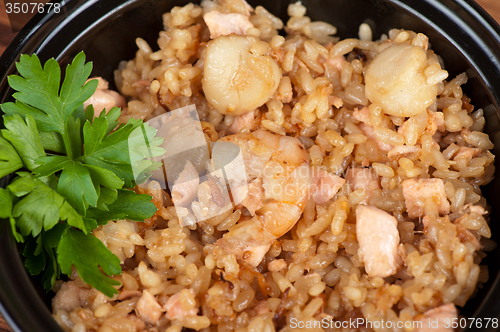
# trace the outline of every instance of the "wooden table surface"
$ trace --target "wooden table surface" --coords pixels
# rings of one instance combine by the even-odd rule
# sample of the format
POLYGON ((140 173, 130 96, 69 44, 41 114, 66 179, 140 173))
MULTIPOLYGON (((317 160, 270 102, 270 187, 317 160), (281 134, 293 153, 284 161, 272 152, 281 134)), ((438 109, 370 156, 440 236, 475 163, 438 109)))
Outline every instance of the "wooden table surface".
MULTIPOLYGON (((3 0, 0 3, 0 56, 8 45, 15 35, 12 31, 9 22, 3 0)), ((476 0, 494 19, 500 22, 500 0, 476 0)), ((0 316, 0 332, 11 332, 10 328, 1 315, 0 316)))

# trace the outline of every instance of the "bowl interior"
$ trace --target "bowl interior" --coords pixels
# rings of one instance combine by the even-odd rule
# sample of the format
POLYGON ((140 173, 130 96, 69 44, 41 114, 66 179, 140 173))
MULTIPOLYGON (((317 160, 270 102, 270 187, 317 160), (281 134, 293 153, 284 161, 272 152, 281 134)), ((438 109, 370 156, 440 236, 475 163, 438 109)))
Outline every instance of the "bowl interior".
MULTIPOLYGON (((412 0, 303 0, 303 4, 308 8, 308 15, 314 20, 326 21, 335 25, 341 38, 356 37, 360 23, 367 23, 371 26, 375 39, 392 28, 402 28, 424 33, 429 37, 433 50, 442 57, 451 78, 462 72, 467 72, 470 81, 463 87, 475 107, 484 109, 487 119, 487 130, 496 146, 493 152, 498 154, 500 146, 498 105, 500 101, 500 65, 493 60, 500 55, 499 26, 472 1, 458 0, 412 0)), ((154 50, 159 32, 162 28, 162 13, 169 11, 172 7, 185 5, 188 1, 134 0, 127 1, 113 0, 100 1, 68 0, 60 14, 37 16, 23 29, 2 56, 0 63, 0 103, 8 100, 12 92, 7 85, 6 76, 15 73, 14 63, 22 53, 37 53, 43 62, 52 57, 56 58, 64 67, 81 50, 85 51, 88 61, 93 61, 94 69, 92 75, 101 76, 112 82, 114 70, 122 60, 132 59, 136 53, 135 38, 140 37, 146 40, 154 50)), ((38 298, 37 292, 30 284, 5 221, 0 228, 1 255, 0 260, 0 300, 3 311, 15 331, 61 331, 51 318, 49 312, 38 298)), ((460 312, 470 317, 500 317, 500 290, 498 285, 500 248, 496 248, 483 262, 489 266, 490 280, 460 312)), ((500 198, 495 192, 500 185, 500 175, 496 180, 484 189, 484 193, 493 209, 491 224, 494 240, 500 241, 500 228, 496 223, 500 198)), ((252 6, 261 5, 286 21, 289 0, 276 1, 250 0, 252 6)), ((46 302, 50 302, 50 297, 42 295, 46 302)))

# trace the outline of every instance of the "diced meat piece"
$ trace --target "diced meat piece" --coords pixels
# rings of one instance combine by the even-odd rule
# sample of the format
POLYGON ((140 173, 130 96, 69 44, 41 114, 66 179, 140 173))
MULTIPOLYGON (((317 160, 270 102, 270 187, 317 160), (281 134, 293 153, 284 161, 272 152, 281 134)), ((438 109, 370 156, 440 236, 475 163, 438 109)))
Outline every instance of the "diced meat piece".
POLYGON ((368 168, 350 168, 346 173, 345 178, 351 190, 354 191, 360 188, 364 189, 365 195, 365 199, 359 204, 368 204, 370 199, 373 194, 373 191, 381 188, 379 178, 376 173, 372 169, 368 168))
POLYGON ((368 107, 364 107, 360 110, 356 109, 357 108, 354 109, 353 114, 354 119, 366 124, 367 125, 372 126, 372 125, 369 118, 369 109, 368 107))
POLYGON ((438 131, 443 132, 446 130, 444 120, 444 114, 441 112, 435 112, 428 110, 427 109, 428 117, 428 124, 426 128, 426 133, 433 135, 438 131))
POLYGON ((450 213, 450 205, 447 199, 443 181, 442 179, 435 178, 431 179, 407 179, 402 182, 403 194, 405 200, 406 208, 409 217, 412 218, 422 217, 424 213, 424 207, 426 198, 431 198, 433 202, 437 205, 440 215, 446 215, 450 213))
POLYGON ((246 113, 235 117, 235 118, 232 124, 228 129, 228 133, 230 134, 234 134, 239 133, 241 129, 245 128, 252 129, 255 118, 254 112, 253 111, 246 113))
POLYGON ((181 319, 187 316, 192 316, 197 315, 198 311, 197 307, 190 306, 188 302, 195 301, 195 294, 193 289, 185 289, 170 297, 162 308, 166 311, 166 317, 170 320, 181 319), (186 301, 182 300, 182 297, 186 297, 186 301))
POLYGON ((420 147, 416 146, 411 146, 404 145, 400 146, 397 146, 393 148, 388 152, 388 156, 389 160, 397 160, 402 157, 406 157, 412 159, 416 159, 420 153, 421 149, 420 147))
POLYGON ((454 154, 453 160, 464 159, 471 161, 470 160, 480 154, 483 150, 479 148, 462 147, 461 146, 455 155, 454 154))
POLYGON ((183 170, 182 171, 172 187, 172 199, 173 203, 177 206, 186 206, 190 204, 193 200, 196 197, 200 179, 197 170, 189 160, 187 160, 183 170))
POLYGON ((375 131, 373 126, 368 125, 364 123, 359 123, 359 127, 367 138, 376 142, 379 150, 386 152, 390 151, 393 147, 393 146, 387 143, 385 143, 379 140, 376 136, 375 131))
POLYGON ((70 281, 63 283, 60 289, 56 294, 52 300, 52 310, 55 314, 59 310, 64 310, 70 312, 74 309, 78 307, 83 307, 84 304, 87 303, 90 295, 90 289, 85 288, 77 286, 74 281, 70 281))
POLYGON ((342 55, 340 55, 333 58, 328 58, 326 61, 336 69, 340 72, 342 69, 343 65, 346 61, 345 57, 342 55))
POLYGON ((327 202, 334 197, 340 188, 344 185, 345 181, 344 179, 321 169, 313 169, 313 180, 310 192, 311 196, 314 200, 316 204, 323 204, 327 202))
POLYGON ((95 77, 87 80, 87 82, 94 79, 97 79, 99 83, 97 88, 93 95, 86 101, 84 103, 84 110, 92 103, 94 110, 94 116, 97 117, 104 109, 107 111, 114 107, 126 107, 126 102, 123 96, 122 96, 116 91, 109 90, 109 83, 104 79, 100 77, 95 77))
POLYGON ((155 297, 148 291, 144 290, 139 300, 138 299, 136 310, 139 317, 145 322, 149 324, 155 324, 161 316, 165 310, 162 307, 157 301, 155 297))
POLYGON ((356 234, 359 244, 359 253, 365 265, 365 269, 369 277, 379 277, 384 278, 389 276, 395 274, 402 265, 402 259, 399 250, 400 238, 396 218, 382 210, 372 206, 362 205, 358 205, 356 209, 356 234))
POLYGON ((459 316, 458 315, 455 305, 453 303, 449 303, 435 308, 427 311, 423 315, 419 320, 422 324, 415 324, 416 327, 415 332, 450 332, 454 331, 450 323, 459 316))
POLYGON ((224 36, 233 34, 240 35, 246 35, 247 30, 254 27, 250 21, 248 16, 242 14, 234 13, 222 13, 216 10, 210 12, 205 14, 203 18, 209 29, 211 35, 211 39, 215 39, 220 36, 224 36))

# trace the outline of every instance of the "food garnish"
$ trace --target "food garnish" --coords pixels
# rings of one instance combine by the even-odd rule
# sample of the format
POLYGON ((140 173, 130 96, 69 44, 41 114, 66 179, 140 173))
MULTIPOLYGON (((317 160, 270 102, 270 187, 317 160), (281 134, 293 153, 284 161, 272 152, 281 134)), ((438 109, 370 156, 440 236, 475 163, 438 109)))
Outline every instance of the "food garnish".
POLYGON ((92 105, 84 109, 83 103, 90 98, 97 88, 97 80, 87 81, 92 70, 92 63, 85 63, 85 54, 81 51, 67 68, 61 85, 61 68, 55 59, 48 60, 43 67, 37 55, 22 55, 16 67, 20 75, 8 76, 9 86, 17 92, 12 95, 16 101, 2 104, 4 129, 0 133, 0 177, 11 174, 12 178, 8 187, 0 189, 0 217, 10 220, 15 240, 24 243, 25 266, 33 276, 43 272, 42 281, 45 289, 50 291, 61 274, 71 275, 73 266, 84 281, 110 297, 118 292, 112 287, 120 284, 110 276, 121 274, 120 261, 104 244, 90 233, 98 226, 106 224, 109 220, 126 219, 141 221, 152 216, 157 211, 149 195, 137 194, 132 190, 138 182, 145 181, 158 164, 152 162, 141 166, 143 157, 161 155, 162 149, 158 147, 162 139, 154 137, 157 131, 140 120, 131 119, 125 124, 119 124, 117 120, 122 110, 116 107, 102 112, 95 119, 92 105), (139 174, 133 174, 136 169, 143 169, 139 174))

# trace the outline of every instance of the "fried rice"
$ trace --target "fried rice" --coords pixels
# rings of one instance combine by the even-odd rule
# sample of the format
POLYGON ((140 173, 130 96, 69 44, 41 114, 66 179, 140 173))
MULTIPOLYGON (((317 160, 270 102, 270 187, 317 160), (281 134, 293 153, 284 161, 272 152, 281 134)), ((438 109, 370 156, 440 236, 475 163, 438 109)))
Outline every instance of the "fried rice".
MULTIPOLYGON (((145 222, 114 220, 92 232, 122 261, 123 273, 113 278, 121 283, 116 296, 109 298, 84 283, 75 272, 68 281, 57 281, 52 307, 54 317, 65 331, 81 332, 144 331, 320 331, 437 331, 425 325, 426 319, 440 319, 439 326, 459 316, 456 307, 462 307, 488 279, 488 267, 480 264, 486 252, 494 248, 488 223, 489 207, 479 188, 492 180, 494 172, 492 142, 482 131, 485 123, 482 109, 476 109, 461 88, 468 81, 465 73, 449 78, 442 59, 432 51, 428 38, 422 33, 393 29, 374 42, 369 24, 360 24, 358 39, 338 40, 335 27, 327 23, 311 21, 300 1, 289 6, 286 24, 262 7, 251 8, 244 0, 203 0, 200 5, 188 4, 163 15, 164 30, 160 32, 157 47, 138 37, 136 58, 121 63, 115 74, 116 87, 127 102, 120 117, 123 122, 132 117, 148 120, 189 105, 195 105, 207 142, 215 142, 225 137, 263 132, 295 138, 306 150, 309 167, 343 179, 339 190, 322 202, 309 197, 302 207, 299 220, 271 243, 256 266, 248 263, 243 256, 220 244, 223 236, 257 212, 235 203, 228 210, 201 219, 191 204, 180 214, 174 205, 174 193, 155 178, 136 191, 151 194, 159 212, 145 222), (275 87, 242 103, 221 112, 215 101, 220 96, 204 91, 205 74, 209 44, 216 39, 234 37, 251 39, 251 54, 271 60, 281 72, 275 87), (217 27, 205 18, 213 15, 239 20, 234 26, 217 27), (401 82, 393 86, 383 83, 401 74, 401 82), (382 248, 394 239, 390 255, 382 248), (408 71, 402 74, 398 70, 407 65, 408 71), (244 107, 255 101, 248 111, 244 107)), ((194 204, 218 205, 212 194, 195 186, 194 204)), ((273 216, 280 223, 281 214, 273 216)))

